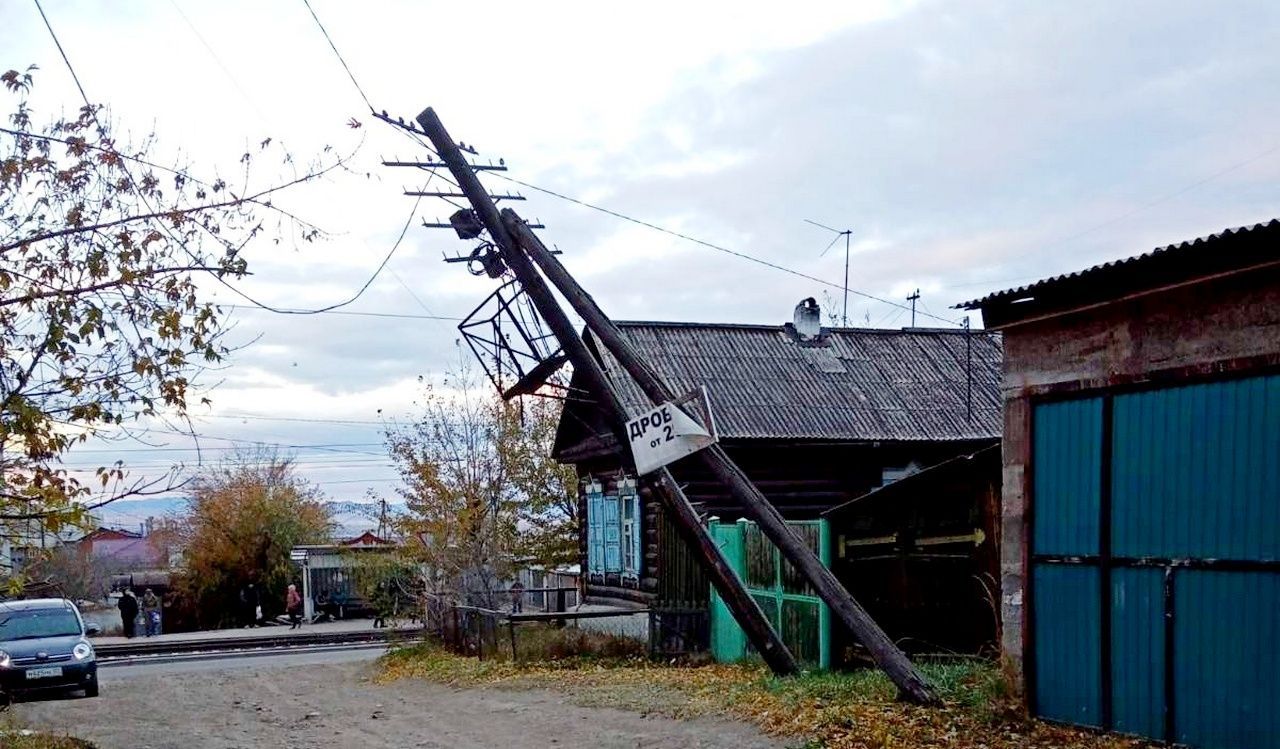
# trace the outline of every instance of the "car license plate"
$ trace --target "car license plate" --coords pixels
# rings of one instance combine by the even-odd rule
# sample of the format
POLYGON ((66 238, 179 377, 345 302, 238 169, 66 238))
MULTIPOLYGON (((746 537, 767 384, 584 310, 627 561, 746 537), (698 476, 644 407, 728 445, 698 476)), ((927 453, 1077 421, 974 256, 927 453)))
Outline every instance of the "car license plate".
POLYGON ((35 668, 26 670, 26 678, 29 680, 34 679, 62 677, 63 671, 61 667, 47 667, 45 668, 35 668))

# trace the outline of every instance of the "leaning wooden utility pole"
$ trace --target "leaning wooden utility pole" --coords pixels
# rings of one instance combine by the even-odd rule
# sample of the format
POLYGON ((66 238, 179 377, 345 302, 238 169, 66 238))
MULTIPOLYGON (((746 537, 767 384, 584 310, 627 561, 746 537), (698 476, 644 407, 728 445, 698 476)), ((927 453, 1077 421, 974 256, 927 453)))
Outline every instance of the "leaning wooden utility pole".
MULTIPOLYGON (((697 460, 726 487, 745 512, 780 550, 784 558, 797 568, 836 615, 868 650, 877 664, 911 701, 927 704, 939 701, 936 693, 905 655, 890 639, 804 542, 788 528, 779 512, 726 454, 717 443, 696 453, 691 458, 697 460)), ((673 400, 675 395, 559 261, 512 209, 503 209, 502 216, 507 229, 605 346, 655 404, 673 400)))
MULTIPOLYGON (((627 413, 612 384, 608 380, 542 277, 506 227, 493 201, 432 109, 428 107, 417 119, 490 235, 501 256, 554 334, 572 363, 605 413, 621 448, 628 443, 626 432, 627 413)), ((667 470, 658 471, 656 492, 673 522, 754 647, 776 675, 789 675, 799 671, 796 662, 765 615, 701 523, 694 508, 667 470)), ((529 231, 528 227, 521 222, 521 229, 529 231)))

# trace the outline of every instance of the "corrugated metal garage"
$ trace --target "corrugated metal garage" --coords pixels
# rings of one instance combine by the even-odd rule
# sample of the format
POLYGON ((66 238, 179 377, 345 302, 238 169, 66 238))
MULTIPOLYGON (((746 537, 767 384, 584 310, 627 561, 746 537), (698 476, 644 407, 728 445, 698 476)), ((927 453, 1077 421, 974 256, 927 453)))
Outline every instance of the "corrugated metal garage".
POLYGON ((1145 255, 993 295, 965 306, 982 309, 985 322, 1004 333, 1004 468, 1001 570, 1004 653, 1021 672, 1029 709, 1049 719, 1110 729, 1208 749, 1274 749, 1280 746, 1280 221, 1155 250, 1145 255))
POLYGON ((1034 706, 1042 716, 1209 747, 1280 747, 1280 631, 1276 630, 1280 601, 1280 405, 1280 375, 1238 379, 1039 404, 1035 410, 1033 574, 1034 706))

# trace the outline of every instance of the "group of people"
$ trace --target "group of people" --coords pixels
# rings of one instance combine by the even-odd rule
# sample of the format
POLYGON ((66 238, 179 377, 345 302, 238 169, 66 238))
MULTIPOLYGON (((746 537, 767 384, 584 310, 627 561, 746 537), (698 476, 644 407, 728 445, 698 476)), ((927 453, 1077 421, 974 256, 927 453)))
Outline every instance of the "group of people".
MULTIPOLYGON (((122 592, 117 605, 121 615, 124 635, 129 638, 136 637, 138 614, 142 614, 144 630, 147 637, 160 634, 163 603, 151 588, 147 588, 140 600, 129 587, 122 592)), ((261 626, 264 620, 260 592, 254 582, 248 582, 239 592, 236 622, 245 628, 261 626)), ((380 582, 373 595, 374 627, 385 627, 388 618, 398 616, 399 592, 386 582, 380 582)), ((300 628, 304 611, 304 601, 295 584, 288 584, 284 599, 284 610, 289 619, 290 629, 300 628)), ((342 619, 342 603, 337 595, 331 596, 323 589, 316 600, 317 621, 342 619)))
POLYGON ((143 615, 145 636, 149 637, 159 635, 161 631, 162 613, 163 604, 160 598, 149 588, 144 591, 141 601, 137 598, 131 588, 125 588, 117 604, 121 614, 124 637, 131 638, 136 636, 137 619, 140 611, 143 615))

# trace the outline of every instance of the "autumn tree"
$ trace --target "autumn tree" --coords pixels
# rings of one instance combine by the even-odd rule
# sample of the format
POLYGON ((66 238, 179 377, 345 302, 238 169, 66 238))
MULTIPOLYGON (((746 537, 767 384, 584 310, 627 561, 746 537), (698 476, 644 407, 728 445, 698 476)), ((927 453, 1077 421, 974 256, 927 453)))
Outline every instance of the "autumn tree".
POLYGON ((282 611, 285 589, 295 576, 290 560, 290 550, 297 545, 329 542, 333 527, 319 491, 296 474, 292 461, 271 451, 262 450, 235 454, 218 466, 207 470, 194 481, 183 522, 185 572, 179 585, 194 606, 201 626, 227 625, 235 620, 240 591, 251 582, 260 590, 262 606, 266 615, 282 611))
POLYGON ((326 166, 294 167, 288 153, 280 156, 291 176, 272 186, 251 188, 250 164, 278 153, 267 140, 242 156, 233 186, 222 178, 198 179, 186 168, 160 166, 154 137, 134 147, 117 140, 99 107, 84 105, 75 116, 42 124, 29 104, 33 70, 4 72, 0 78, 14 102, 6 127, 0 125, 0 521, 41 518, 50 530, 82 519, 86 510, 124 496, 173 490, 173 475, 152 481, 134 481, 120 462, 80 474, 63 467, 68 451, 91 436, 121 436, 141 417, 160 416, 181 422, 196 393, 192 378, 227 355, 223 310, 207 300, 207 287, 229 284, 248 272, 241 251, 256 239, 314 238, 318 230, 272 205, 277 192, 313 179, 343 164, 336 157, 326 166))
POLYGON ((482 386, 466 369, 445 379, 440 387, 425 386, 420 415, 411 425, 389 427, 386 436, 389 452, 403 482, 399 492, 409 511, 400 524, 410 548, 428 570, 429 583, 440 592, 456 593, 472 605, 494 606, 499 601, 498 586, 511 575, 517 563, 559 564, 576 557, 577 517, 573 471, 555 463, 549 457, 559 408, 533 397, 525 403, 503 401, 490 387, 482 386))
POLYGON ((413 424, 389 427, 385 434, 389 453, 403 484, 396 491, 404 499, 408 513, 400 521, 402 533, 410 540, 410 548, 427 569, 427 584, 437 592, 456 593, 465 603, 493 607, 499 582, 509 573, 518 519, 508 468, 498 447, 502 431, 502 412, 509 407, 475 389, 474 380, 465 374, 445 379, 441 388, 426 386, 419 404, 421 415, 413 424))
POLYGON ((516 493, 519 524, 516 546, 516 554, 533 562, 549 566, 572 564, 578 561, 579 518, 576 470, 570 465, 561 463, 551 458, 563 401, 542 397, 528 397, 514 409, 508 408, 499 410, 502 435, 498 447, 508 468, 513 489, 516 493))

